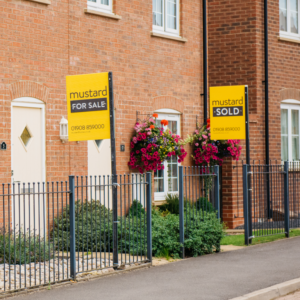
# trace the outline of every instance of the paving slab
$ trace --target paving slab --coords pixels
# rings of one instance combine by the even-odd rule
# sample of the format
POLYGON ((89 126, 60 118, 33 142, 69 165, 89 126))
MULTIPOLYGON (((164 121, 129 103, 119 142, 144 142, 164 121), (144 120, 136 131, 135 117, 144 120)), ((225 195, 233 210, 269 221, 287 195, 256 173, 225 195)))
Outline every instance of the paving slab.
POLYGON ((20 296, 18 298, 24 300, 50 300, 54 299, 63 300, 92 300, 96 299, 119 300, 186 300, 226 300, 238 297, 294 279, 300 278, 300 237, 298 237, 244 248, 239 250, 226 252, 194 258, 184 260, 168 264, 118 275, 111 276, 86 282, 20 296))

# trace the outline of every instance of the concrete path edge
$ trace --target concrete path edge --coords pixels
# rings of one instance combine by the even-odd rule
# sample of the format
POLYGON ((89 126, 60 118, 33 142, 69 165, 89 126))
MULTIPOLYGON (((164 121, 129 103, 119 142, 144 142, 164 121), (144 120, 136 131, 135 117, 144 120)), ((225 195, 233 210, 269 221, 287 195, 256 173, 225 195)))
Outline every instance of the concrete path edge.
POLYGON ((296 279, 279 284, 260 290, 235 298, 229 300, 270 300, 275 299, 279 297, 287 295, 300 289, 300 278, 299 278, 297 279, 296 279))

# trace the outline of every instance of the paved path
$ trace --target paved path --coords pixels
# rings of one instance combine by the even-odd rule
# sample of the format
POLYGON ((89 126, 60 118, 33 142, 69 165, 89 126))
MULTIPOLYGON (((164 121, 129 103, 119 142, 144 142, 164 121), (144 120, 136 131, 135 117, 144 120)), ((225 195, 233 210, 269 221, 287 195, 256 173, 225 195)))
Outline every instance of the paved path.
POLYGON ((291 238, 263 245, 253 246, 239 250, 189 259, 162 266, 135 271, 120 275, 116 275, 78 284, 22 296, 17 299, 28 300, 93 300, 97 299, 114 300, 194 300, 225 300, 240 296, 290 280, 300 278, 300 238, 291 238))
POLYGON ((283 297, 281 297, 275 300, 299 300, 300 298, 300 291, 297 292, 283 297))

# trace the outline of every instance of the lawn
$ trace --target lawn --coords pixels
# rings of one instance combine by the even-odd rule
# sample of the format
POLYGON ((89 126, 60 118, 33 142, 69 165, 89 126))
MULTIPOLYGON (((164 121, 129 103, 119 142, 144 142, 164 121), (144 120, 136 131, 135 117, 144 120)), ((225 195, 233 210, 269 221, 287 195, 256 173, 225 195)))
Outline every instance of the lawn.
MULTIPOLYGON (((244 235, 232 235, 230 236, 225 236, 221 241, 221 245, 228 245, 241 246, 245 246, 244 237, 244 235)), ((255 237, 252 241, 252 245, 253 245, 270 242, 286 238, 284 234, 277 234, 279 235, 275 235, 263 237, 255 237)), ((290 237, 293 237, 300 236, 300 229, 294 229, 290 230, 290 237)))

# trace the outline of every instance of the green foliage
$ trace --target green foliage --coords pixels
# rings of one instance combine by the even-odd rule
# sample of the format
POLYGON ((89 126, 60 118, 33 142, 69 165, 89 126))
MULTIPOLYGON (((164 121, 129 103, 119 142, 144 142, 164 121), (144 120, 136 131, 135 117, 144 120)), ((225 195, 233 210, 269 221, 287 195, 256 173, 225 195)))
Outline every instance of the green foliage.
MULTIPOLYGON (((168 194, 165 199, 166 203, 160 206, 160 210, 166 214, 166 212, 173 214, 179 215, 179 195, 177 194, 168 194)), ((184 201, 184 207, 191 206, 200 211, 200 210, 210 212, 214 212, 216 211, 212 203, 208 201, 209 200, 205 197, 200 197, 197 201, 193 203, 189 201, 186 198, 184 201)))
MULTIPOLYGON (((112 228, 112 212, 96 201, 82 203, 78 201, 75 208, 76 220, 75 226, 76 230, 76 250, 85 252, 106 251, 112 252, 113 235, 112 228)), ((210 253, 219 247, 220 241, 223 236, 223 228, 216 216, 216 212, 205 212, 201 210, 196 210, 194 206, 190 206, 186 201, 185 210, 185 229, 185 244, 186 254, 190 256, 195 256, 210 253)), ((153 255, 159 257, 163 256, 169 258, 178 258, 180 254, 179 229, 179 215, 174 213, 180 210, 170 204, 168 213, 162 212, 158 209, 153 208, 152 213, 152 235, 153 255)), ((120 253, 127 253, 131 255, 147 255, 147 224, 145 211, 138 201, 134 201, 129 211, 128 216, 119 217, 118 230, 118 247, 120 253)), ((56 249, 69 251, 68 238, 69 230, 70 226, 69 221, 68 206, 65 211, 59 218, 55 219, 55 225, 51 235, 55 242, 56 249)), ((170 203, 175 203, 179 202, 174 195, 170 199, 170 203)))
POLYGON ((135 216, 142 217, 144 216, 145 212, 145 210, 142 205, 138 200, 134 200, 132 203, 131 207, 130 207, 128 215, 131 217, 135 216))
POLYGON ((216 211, 212 203, 208 201, 209 200, 205 197, 200 197, 195 203, 195 205, 194 203, 196 209, 199 210, 211 212, 215 212, 216 211))
POLYGON ((167 194, 166 199, 165 198, 166 203, 160 206, 160 210, 164 212, 165 211, 167 211, 173 214, 179 215, 179 195, 177 194, 167 194))
POLYGON ((27 233, 15 231, 10 231, 10 235, 7 229, 6 230, 2 229, 0 233, 0 264, 6 263, 15 264, 28 264, 32 262, 42 262, 47 261, 53 257, 53 248, 51 242, 50 244, 38 235, 34 235, 34 233, 27 231, 27 233))
MULTIPOLYGON (((112 249, 112 211, 107 209, 104 205, 101 205, 99 201, 83 201, 78 200, 75 204, 75 219, 76 251, 90 252, 101 251, 108 251, 112 249)), ((70 250, 69 239, 70 226, 69 213, 69 206, 67 206, 63 213, 59 217, 54 220, 54 227, 51 233, 51 237, 55 240, 56 249, 68 251, 70 250)))
POLYGON ((132 255, 147 255, 147 224, 146 215, 142 214, 138 216, 131 216, 119 218, 120 223, 118 225, 118 248, 120 253, 126 253, 132 255))
MULTIPOLYGON (((223 226, 217 218, 215 212, 205 212, 199 211, 197 214, 190 205, 186 205, 185 215, 188 216, 185 220, 185 251, 187 256, 194 256, 212 253, 214 249, 219 249, 220 245, 220 241, 224 235, 223 226)), ((169 214, 164 217, 159 211, 154 211, 152 216, 153 254, 155 256, 161 256, 161 253, 168 251, 168 254, 174 258, 178 258, 180 254, 179 231, 179 215, 169 214)))

